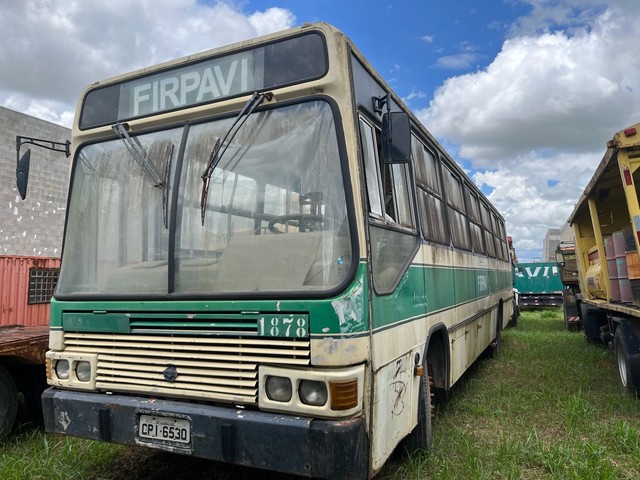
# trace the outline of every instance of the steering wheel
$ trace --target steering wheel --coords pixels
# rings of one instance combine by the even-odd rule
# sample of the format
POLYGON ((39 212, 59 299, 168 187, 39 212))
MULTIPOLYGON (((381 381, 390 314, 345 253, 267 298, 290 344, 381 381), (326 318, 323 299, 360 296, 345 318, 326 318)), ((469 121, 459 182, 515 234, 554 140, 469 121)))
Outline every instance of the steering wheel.
POLYGON ((269 230, 273 233, 278 234, 287 233, 276 227, 279 225, 287 224, 294 227, 298 227, 300 232, 309 231, 320 231, 329 223, 329 219, 323 215, 302 213, 300 214, 288 214, 275 217, 269 221, 268 226, 269 230))

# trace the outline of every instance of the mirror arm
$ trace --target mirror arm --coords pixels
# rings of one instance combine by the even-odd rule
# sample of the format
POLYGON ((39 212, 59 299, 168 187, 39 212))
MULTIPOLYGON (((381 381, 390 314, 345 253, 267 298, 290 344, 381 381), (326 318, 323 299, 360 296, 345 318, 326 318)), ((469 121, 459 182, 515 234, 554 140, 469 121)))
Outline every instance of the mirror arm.
POLYGON ((70 155, 70 141, 68 140, 65 142, 58 142, 47 140, 21 136, 17 135, 16 138, 16 153, 17 162, 19 161, 20 153, 20 149, 23 144, 29 144, 54 151, 65 153, 67 159, 70 155))
POLYGON ((382 110, 385 105, 387 106, 387 112, 390 112, 389 94, 387 93, 386 95, 379 97, 372 97, 373 108, 374 112, 378 114, 382 114, 382 110))

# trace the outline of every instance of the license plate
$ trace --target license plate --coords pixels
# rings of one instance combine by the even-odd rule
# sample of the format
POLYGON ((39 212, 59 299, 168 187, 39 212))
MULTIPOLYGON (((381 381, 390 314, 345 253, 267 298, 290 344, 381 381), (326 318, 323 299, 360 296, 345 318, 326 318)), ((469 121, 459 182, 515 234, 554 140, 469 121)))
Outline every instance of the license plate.
POLYGON ((185 445, 191 443, 191 426, 189 420, 181 418, 147 415, 140 415, 139 420, 139 427, 138 431, 139 437, 145 439, 153 441, 159 441, 163 443, 185 445))

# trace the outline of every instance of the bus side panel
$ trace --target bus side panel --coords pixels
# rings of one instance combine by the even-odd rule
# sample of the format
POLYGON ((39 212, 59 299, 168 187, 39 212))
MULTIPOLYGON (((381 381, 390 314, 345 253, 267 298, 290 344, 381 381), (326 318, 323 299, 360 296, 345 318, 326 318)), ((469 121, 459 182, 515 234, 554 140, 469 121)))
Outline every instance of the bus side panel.
POLYGON ((373 389, 372 394, 372 423, 374 431, 370 432, 371 450, 370 460, 373 472, 378 471, 400 441, 411 432, 417 422, 417 406, 415 401, 418 397, 419 377, 414 375, 414 366, 417 358, 421 363, 428 329, 425 319, 426 307, 426 293, 422 266, 413 264, 405 273, 394 293, 380 296, 374 294, 372 300, 373 324, 372 351, 373 389))
POLYGON ((373 429, 370 433, 371 449, 371 463, 373 472, 379 471, 398 444, 415 426, 417 419, 417 404, 412 400, 418 397, 420 378, 414 375, 414 357, 417 353, 421 357, 422 347, 418 347, 383 367, 375 373, 373 397, 373 429))

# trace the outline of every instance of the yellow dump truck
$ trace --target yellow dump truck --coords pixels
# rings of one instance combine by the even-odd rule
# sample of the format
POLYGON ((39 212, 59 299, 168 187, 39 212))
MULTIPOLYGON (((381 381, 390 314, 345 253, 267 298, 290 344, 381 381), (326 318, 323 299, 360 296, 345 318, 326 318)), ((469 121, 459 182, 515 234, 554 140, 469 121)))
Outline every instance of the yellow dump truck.
POLYGON ((602 341, 610 347, 615 355, 622 384, 626 390, 636 394, 640 393, 640 260, 637 252, 640 242, 640 209, 638 197, 638 186, 640 182, 640 123, 616 133, 607 146, 606 152, 569 218, 575 237, 580 289, 579 310, 585 334, 591 340, 602 341))

